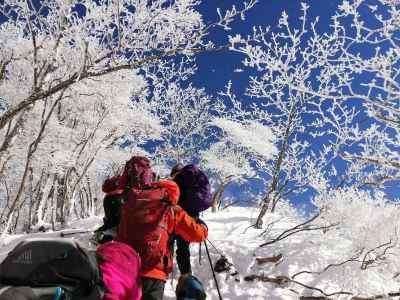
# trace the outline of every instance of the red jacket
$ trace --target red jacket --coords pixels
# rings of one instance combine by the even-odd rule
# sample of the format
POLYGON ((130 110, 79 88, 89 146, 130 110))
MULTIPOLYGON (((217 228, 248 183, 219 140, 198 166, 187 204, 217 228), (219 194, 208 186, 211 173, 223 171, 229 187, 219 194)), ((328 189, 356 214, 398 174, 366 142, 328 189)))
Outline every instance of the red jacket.
MULTIPOLYGON (((202 242, 208 237, 208 229, 203 225, 199 224, 192 218, 180 207, 176 205, 179 198, 179 188, 175 182, 167 180, 160 180, 160 181, 149 184, 154 187, 158 187, 164 191, 165 191, 165 196, 173 205, 173 209, 168 211, 166 214, 166 223, 168 227, 167 232, 171 235, 174 233, 179 235, 184 239, 191 242, 202 242)), ((129 237, 130 230, 136 230, 130 226, 130 219, 127 217, 122 217, 118 232, 117 240, 130 244, 129 237)), ((163 268, 154 268, 145 272, 141 271, 141 276, 165 281, 168 275, 163 268)), ((168 255, 172 257, 172 252, 168 255)))

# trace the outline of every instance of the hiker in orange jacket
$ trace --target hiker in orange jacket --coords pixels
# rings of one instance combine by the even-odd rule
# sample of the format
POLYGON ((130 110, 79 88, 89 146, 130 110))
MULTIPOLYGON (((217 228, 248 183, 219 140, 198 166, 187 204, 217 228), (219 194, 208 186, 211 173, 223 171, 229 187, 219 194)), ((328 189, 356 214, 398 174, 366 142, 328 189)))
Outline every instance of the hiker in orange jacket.
POLYGON ((132 246, 140 255, 142 262, 142 289, 143 293, 142 300, 161 300, 163 296, 165 283, 168 275, 172 270, 172 253, 170 247, 174 232, 190 242, 202 242, 207 238, 208 230, 203 221, 196 221, 192 218, 180 207, 176 205, 179 198, 179 188, 175 182, 168 180, 161 180, 157 182, 152 182, 150 163, 145 157, 133 157, 127 164, 122 179, 122 183, 129 186, 127 200, 123 207, 120 225, 118 229, 117 240, 132 246))

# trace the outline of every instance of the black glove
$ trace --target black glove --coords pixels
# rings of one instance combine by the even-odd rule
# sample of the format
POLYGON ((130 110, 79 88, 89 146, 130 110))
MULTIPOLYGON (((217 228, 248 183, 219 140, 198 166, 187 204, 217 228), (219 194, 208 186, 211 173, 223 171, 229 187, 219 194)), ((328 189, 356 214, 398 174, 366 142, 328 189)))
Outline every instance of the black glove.
POLYGON ((204 225, 207 229, 208 231, 208 226, 207 225, 202 219, 198 218, 196 219, 198 220, 196 220, 198 224, 204 225))

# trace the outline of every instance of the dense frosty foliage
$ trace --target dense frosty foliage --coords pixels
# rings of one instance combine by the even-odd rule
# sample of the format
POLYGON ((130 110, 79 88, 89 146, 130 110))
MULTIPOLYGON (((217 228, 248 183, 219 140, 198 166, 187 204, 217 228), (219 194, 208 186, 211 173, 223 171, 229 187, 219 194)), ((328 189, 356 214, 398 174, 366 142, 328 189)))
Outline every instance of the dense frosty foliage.
POLYGON ((218 26, 227 29, 236 16, 242 16, 255 5, 255 0, 218 14, 220 18, 207 25, 196 10, 197 1, 151 2, 110 1, 106 3, 89 1, 42 1, 34 5, 25 1, 4 2, 0 8, 7 21, 1 24, 0 123, 3 139, 0 150, 2 215, 8 221, 13 211, 25 210, 36 223, 35 211, 53 206, 47 203, 57 201, 56 220, 64 220, 64 211, 76 211, 73 199, 78 199, 80 209, 93 206, 103 179, 120 171, 125 160, 133 153, 143 153, 153 158, 161 175, 168 175, 168 166, 176 162, 200 162, 217 181, 216 198, 221 197, 226 184, 236 181, 244 185, 245 179, 256 178, 264 182, 265 190, 261 198, 262 210, 256 225, 261 226, 263 214, 269 209, 273 211, 280 200, 306 192, 327 193, 341 187, 380 188, 385 182, 399 179, 399 77, 398 24, 399 6, 394 1, 343 1, 332 18, 328 32, 320 31, 318 18, 312 21, 308 16, 309 6, 301 3, 301 20, 294 20, 284 11, 275 29, 258 27, 246 37, 231 33, 230 50, 244 55, 242 72, 254 68, 254 76, 250 77, 246 94, 252 100, 244 102, 234 95, 235 83, 230 81, 218 96, 209 95, 202 89, 189 84, 191 76, 196 73, 196 53, 221 48, 205 39, 209 31, 218 26))
MULTIPOLYGON (((230 38, 232 50, 245 55, 243 66, 254 70, 258 75, 250 77, 247 94, 255 100, 250 114, 271 128, 277 138, 278 154, 272 162, 266 195, 263 200, 263 208, 256 225, 261 226, 261 217, 268 207, 273 210, 278 200, 294 192, 307 191, 319 192, 344 186, 383 187, 385 182, 399 180, 399 88, 400 84, 398 3, 383 1, 343 1, 332 18, 329 32, 320 32, 318 17, 314 20, 308 17, 309 6, 303 2, 299 23, 290 19, 287 13, 283 12, 276 29, 256 27, 252 34, 245 37, 234 35, 230 38)), ((231 98, 235 84, 231 84, 225 94, 231 98)))
POLYGON ((352 242, 354 254, 358 251, 365 251, 377 248, 382 252, 387 248, 394 248, 399 249, 399 221, 400 208, 392 202, 385 198, 382 193, 371 194, 367 192, 353 189, 341 189, 317 196, 314 202, 322 211, 321 216, 325 225, 338 224, 332 230, 339 233, 342 237, 352 242))
POLYGON ((196 8, 198 1, 50 1, 5 1, 0 4, 0 11, 5 20, 0 26, 0 130, 2 137, 0 148, 0 199, 1 231, 29 230, 34 224, 65 222, 68 216, 82 217, 93 214, 101 196, 100 186, 105 177, 118 173, 126 160, 134 153, 152 156, 162 162, 188 160, 200 149, 194 139, 203 136, 203 126, 211 121, 211 113, 201 113, 211 105, 212 98, 199 88, 181 86, 196 70, 193 54, 204 51, 211 51, 220 47, 205 40, 205 36, 215 27, 227 28, 236 17, 242 16, 255 5, 255 1, 220 12, 219 18, 206 25, 196 8), (149 151, 142 146, 153 143, 161 148, 149 151))
MULTIPOLYGON (((246 283, 245 289, 235 281, 221 284, 233 299, 255 299, 268 293, 268 299, 298 299, 299 295, 323 297, 318 299, 346 299, 356 295, 381 298, 398 288, 400 277, 399 219, 400 215, 398 195, 389 197, 386 189, 391 183, 397 193, 400 177, 400 3, 393 0, 342 0, 326 26, 321 26, 319 18, 311 17, 309 4, 298 3, 300 18, 295 19, 284 11, 274 26, 259 26, 244 35, 236 34, 232 21, 241 22, 258 1, 252 0, 224 11, 217 9, 217 20, 208 21, 197 11, 199 0, 154 1, 130 0, 43 0, 39 1, 7 0, 0 3, 0 12, 5 20, 0 27, 0 245, 14 239, 8 234, 51 227, 55 229, 67 226, 71 220, 92 217, 101 210, 101 185, 106 177, 120 174, 126 160, 135 154, 150 157, 158 174, 166 177, 174 163, 200 163, 213 183, 213 211, 221 207, 225 193, 231 187, 230 202, 235 203, 244 195, 260 207, 223 209, 218 214, 208 215, 214 235, 240 271, 263 283, 246 283), (195 85, 191 80, 198 70, 197 53, 232 50, 242 61, 241 67, 231 71, 248 77, 244 95, 237 95, 243 84, 228 80, 217 95, 209 95, 204 87, 195 85), (217 27, 227 33, 228 45, 209 42, 208 36, 217 27), (299 206, 305 197, 312 201, 303 214, 290 203, 299 206), (254 259, 253 254, 275 264, 266 266, 254 259), (272 281, 278 288, 272 292, 264 286, 272 281)), ((208 273, 200 274, 212 295, 208 273)))
POLYGON ((251 122, 248 124, 241 124, 230 120, 224 119, 217 119, 213 122, 224 131, 227 135, 227 139, 231 140, 234 144, 238 144, 247 149, 247 151, 253 153, 255 156, 260 155, 266 160, 270 159, 274 155, 276 151, 274 144, 275 138, 270 128, 256 122, 251 122))

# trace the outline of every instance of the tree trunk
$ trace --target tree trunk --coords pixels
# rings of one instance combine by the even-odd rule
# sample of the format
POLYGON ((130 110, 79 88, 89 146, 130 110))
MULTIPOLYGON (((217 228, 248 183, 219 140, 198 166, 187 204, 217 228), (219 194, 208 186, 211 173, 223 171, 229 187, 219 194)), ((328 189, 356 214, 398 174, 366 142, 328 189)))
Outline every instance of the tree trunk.
POLYGON ((89 216, 91 217, 95 215, 95 209, 94 200, 91 187, 91 182, 88 176, 87 177, 87 187, 88 195, 90 203, 90 214, 89 216))
MULTIPOLYGON (((44 222, 49 219, 46 217, 48 216, 49 204, 49 200, 51 196, 54 189, 55 181, 56 179, 54 174, 53 177, 51 181, 50 186, 47 193, 43 193, 43 194, 38 212, 38 222, 44 222)), ((49 179, 50 179, 52 175, 49 175, 49 179)))
POLYGON ((7 220, 6 221, 5 226, 0 236, 0 246, 2 242, 2 241, 5 236, 6 235, 7 235, 11 226, 13 215, 13 213, 10 218, 7 220))
POLYGON ((266 201, 263 201, 261 205, 261 209, 256 221, 255 226, 253 226, 257 229, 262 229, 263 222, 262 218, 264 217, 268 210, 268 204, 270 204, 266 201))
POLYGON ((16 214, 14 225, 11 232, 13 234, 17 232, 17 228, 20 215, 20 210, 18 209, 16 210, 17 216, 16 214))
POLYGON ((56 211, 57 209, 53 206, 55 206, 54 204, 57 192, 56 183, 57 185, 57 175, 54 176, 53 186, 49 195, 50 201, 50 218, 52 229, 54 232, 55 230, 55 217, 56 211))
POLYGON ((221 200, 226 184, 227 183, 222 182, 218 188, 218 190, 213 194, 212 207, 212 212, 216 212, 219 207, 221 200))
POLYGON ((82 188, 85 198, 86 202, 86 208, 85 217, 89 217, 90 215, 91 206, 90 202, 90 198, 88 193, 87 188, 83 187, 82 188))
POLYGON ((64 203, 65 195, 65 180, 66 176, 64 175, 59 175, 58 178, 57 183, 56 202, 56 221, 64 225, 65 221, 64 213, 64 209, 65 201, 64 203))
POLYGON ((57 103, 61 100, 63 96, 63 91, 58 98, 54 102, 50 110, 45 118, 43 119, 37 135, 34 139, 29 145, 27 151, 25 166, 24 171, 18 190, 17 194, 14 199, 7 216, 7 220, 9 218, 10 214, 14 211, 17 206, 25 188, 26 181, 28 174, 28 172, 31 166, 31 162, 32 158, 38 147, 38 146, 42 139, 44 131, 55 108, 57 103))
POLYGON ((30 199, 28 211, 27 230, 28 234, 31 230, 32 222, 32 216, 33 200, 33 192, 34 194, 33 187, 33 170, 31 167, 29 170, 30 173, 29 178, 29 199, 30 199))
MULTIPOLYGON (((258 216, 255 224, 255 228, 260 229, 262 228, 263 222, 262 220, 266 213, 268 209, 269 203, 271 201, 270 197, 277 191, 278 187, 282 164, 288 147, 290 135, 292 134, 293 121, 296 114, 296 103, 293 103, 291 109, 287 122, 286 127, 285 133, 283 139, 282 145, 279 152, 278 158, 275 164, 270 186, 266 195, 262 201, 261 208, 260 212, 258 216)), ((274 207, 275 209, 276 204, 275 202, 274 207)))
POLYGON ((31 155, 31 151, 32 143, 29 147, 28 152, 27 159, 25 163, 25 167, 23 175, 18 189, 17 194, 14 199, 12 203, 6 218, 8 219, 14 211, 22 195, 25 188, 26 179, 28 174, 28 171, 30 167, 31 159, 33 152, 31 155))
POLYGON ((38 188, 36 192, 35 201, 34 200, 35 207, 34 212, 36 212, 32 218, 32 225, 36 225, 39 221, 39 210, 41 210, 43 206, 42 205, 44 194, 43 190, 46 186, 50 177, 50 173, 46 173, 46 175, 44 170, 42 170, 42 174, 41 178, 38 183, 38 188))

